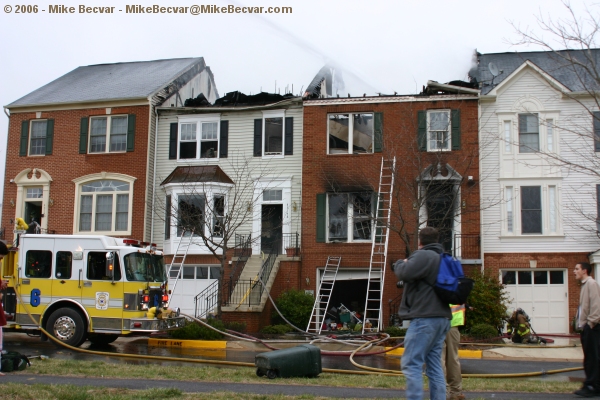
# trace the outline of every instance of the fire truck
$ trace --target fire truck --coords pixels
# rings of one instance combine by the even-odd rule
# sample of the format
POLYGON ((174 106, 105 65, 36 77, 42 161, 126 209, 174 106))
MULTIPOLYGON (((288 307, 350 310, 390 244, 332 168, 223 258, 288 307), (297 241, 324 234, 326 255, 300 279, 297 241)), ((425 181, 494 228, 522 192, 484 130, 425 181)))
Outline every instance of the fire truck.
POLYGON ((163 310, 168 305, 169 295, 166 272, 162 252, 156 250, 156 245, 135 240, 96 235, 21 234, 7 256, 3 260, 1 268, 2 279, 8 280, 8 288, 4 291, 3 304, 8 323, 5 329, 31 332, 36 331, 41 327, 60 341, 73 346, 80 346, 86 339, 96 344, 109 344, 120 336, 132 334, 149 334, 154 332, 178 328, 184 325, 184 318, 175 312, 163 313, 169 317, 159 318, 148 311, 163 310))

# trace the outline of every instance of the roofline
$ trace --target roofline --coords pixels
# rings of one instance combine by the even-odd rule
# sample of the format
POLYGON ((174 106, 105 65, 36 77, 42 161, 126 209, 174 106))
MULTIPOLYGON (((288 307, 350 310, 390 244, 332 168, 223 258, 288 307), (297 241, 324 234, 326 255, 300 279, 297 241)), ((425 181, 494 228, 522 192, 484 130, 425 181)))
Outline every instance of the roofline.
POLYGON ((133 102, 137 105, 144 105, 148 104, 148 97, 132 97, 130 98, 97 99, 95 100, 81 101, 75 102, 53 103, 45 103, 11 106, 10 104, 2 107, 5 109, 10 110, 14 109, 15 110, 23 111, 27 109, 35 109, 35 111, 48 111, 54 109, 70 109, 89 108, 89 104, 105 104, 117 102, 121 102, 128 103, 133 102), (84 105, 86 107, 73 107, 71 106, 84 105), (144 103, 140 103, 141 100, 144 103))
POLYGON ((282 100, 278 102, 263 105, 240 107, 221 107, 217 106, 203 107, 165 107, 163 106, 154 108, 158 111, 167 110, 186 111, 190 111, 194 110, 203 111, 217 112, 222 111, 235 111, 254 110, 259 109, 270 108, 274 106, 281 106, 286 104, 284 103, 290 103, 291 106, 293 102, 299 100, 303 100, 301 96, 291 98, 282 100))
MULTIPOLYGON (((170 84, 179 77, 184 74, 196 65, 196 64, 201 63, 203 68, 206 69, 207 67, 203 57, 196 57, 191 59, 195 62, 193 62, 189 65, 181 70, 166 81, 159 84, 153 91, 149 93, 147 97, 148 101, 149 101, 161 91, 162 91, 165 84, 170 84)), ((189 59, 187 58, 181 58, 184 59, 189 59)))
POLYGON ((573 51, 573 52, 596 51, 600 51, 600 48, 590 48, 586 49, 573 49, 551 50, 547 50, 531 51, 521 52, 517 51, 511 52, 486 53, 478 52, 481 56, 494 55, 505 55, 509 54, 511 55, 526 54, 530 54, 553 53, 568 52, 573 51))
POLYGON ((498 91, 502 87, 516 77, 520 72, 529 67, 535 71, 553 87, 557 90, 564 94, 572 91, 567 87, 554 78, 544 70, 533 62, 527 59, 517 68, 512 72, 496 86, 491 89, 487 94, 495 95, 498 91))
POLYGON ((444 95, 422 96, 415 95, 397 96, 379 96, 361 97, 339 98, 329 98, 304 100, 304 106, 316 106, 324 104, 334 105, 338 105, 351 103, 364 104, 389 103, 412 102, 446 101, 461 100, 478 100, 480 96, 474 96, 471 94, 453 94, 451 95, 444 95))

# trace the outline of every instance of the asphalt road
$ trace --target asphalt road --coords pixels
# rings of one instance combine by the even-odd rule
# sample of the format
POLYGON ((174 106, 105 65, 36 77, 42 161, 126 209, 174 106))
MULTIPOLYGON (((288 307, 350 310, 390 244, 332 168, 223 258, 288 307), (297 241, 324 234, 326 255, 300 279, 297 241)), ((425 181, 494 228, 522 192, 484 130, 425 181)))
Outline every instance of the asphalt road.
MULTIPOLYGON (((403 398, 404 392, 400 390, 376 389, 366 389, 313 386, 298 386, 278 384, 274 381, 267 384, 230 384, 147 380, 149 381, 94 378, 52 377, 24 374, 7 374, 0 382, 68 384, 81 385, 120 387, 134 389, 144 389, 152 387, 176 387, 185 392, 208 393, 214 391, 232 391, 241 393, 301 395, 306 394, 336 398, 403 398)), ((27 355, 34 356, 44 355, 53 358, 87 360, 100 360, 117 363, 124 362, 121 358, 80 353, 60 348, 50 342, 41 342, 38 337, 30 337, 21 333, 6 332, 4 336, 4 349, 15 350, 27 355)), ((580 367, 580 363, 566 362, 489 360, 462 359, 461 364, 463 373, 495 373, 499 374, 510 373, 545 371, 567 368, 580 367)), ((157 355, 187 358, 211 358, 206 352, 199 352, 187 349, 159 348, 149 348, 146 343, 146 338, 120 338, 111 345, 102 347, 103 351, 119 353, 157 355)), ((559 399, 572 396, 533 393, 529 394, 500 392, 496 393, 468 393, 466 398, 525 399, 559 399)), ((399 370, 400 362, 396 357, 370 356, 354 359, 361 364, 384 369, 399 370)), ((351 364, 347 357, 323 356, 322 361, 323 368, 340 369, 358 369, 351 364)), ((566 373, 547 375, 528 379, 582 381, 584 377, 583 370, 566 373)), ((237 350, 227 350, 225 360, 253 363, 256 352, 237 350)), ((152 363, 190 365, 184 362, 159 362, 140 360, 139 364, 152 363)), ((99 350, 87 342, 81 347, 99 350)), ((126 361, 131 363, 131 358, 126 361)))

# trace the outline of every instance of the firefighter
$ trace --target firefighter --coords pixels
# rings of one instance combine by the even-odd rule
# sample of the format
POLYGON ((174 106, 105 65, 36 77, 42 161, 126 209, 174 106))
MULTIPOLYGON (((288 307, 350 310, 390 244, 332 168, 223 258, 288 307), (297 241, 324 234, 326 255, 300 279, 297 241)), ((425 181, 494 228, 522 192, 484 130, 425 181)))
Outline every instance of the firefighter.
POLYGON ((512 335, 511 340, 515 343, 531 343, 531 327, 529 323, 529 319, 526 313, 520 307, 516 311, 514 311, 511 317, 508 321, 509 327, 511 329, 512 335))

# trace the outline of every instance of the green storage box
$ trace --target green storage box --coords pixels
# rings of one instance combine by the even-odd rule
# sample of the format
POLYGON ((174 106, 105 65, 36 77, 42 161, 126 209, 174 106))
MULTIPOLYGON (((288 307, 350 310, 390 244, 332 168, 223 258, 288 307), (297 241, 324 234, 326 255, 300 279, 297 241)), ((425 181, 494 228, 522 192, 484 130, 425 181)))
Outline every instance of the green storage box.
POLYGON ((351 321, 351 317, 350 313, 341 313, 339 314, 340 318, 340 321, 343 323, 349 323, 351 321))
POLYGON ((316 377, 322 372, 320 348, 309 344, 305 344, 296 347, 272 351, 273 352, 262 353, 255 356, 256 374, 260 377, 266 375, 269 379, 273 379, 277 377, 316 377))

